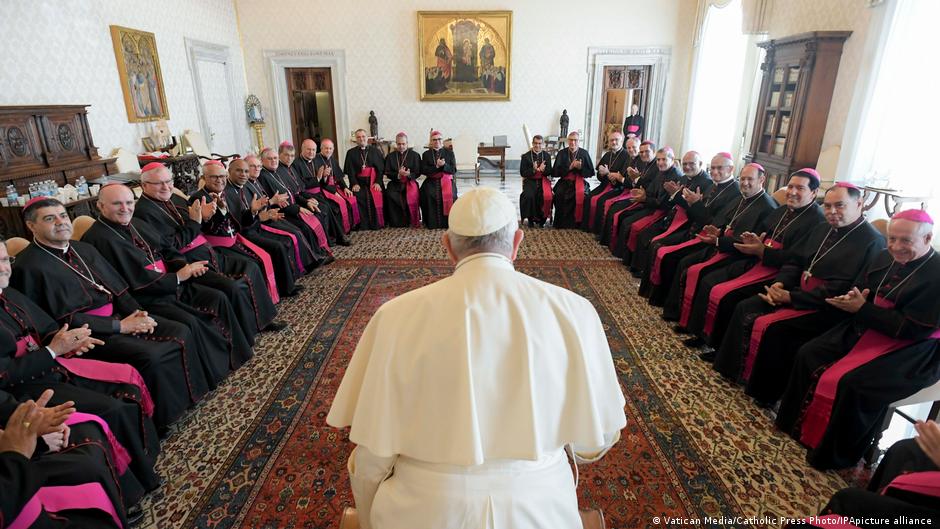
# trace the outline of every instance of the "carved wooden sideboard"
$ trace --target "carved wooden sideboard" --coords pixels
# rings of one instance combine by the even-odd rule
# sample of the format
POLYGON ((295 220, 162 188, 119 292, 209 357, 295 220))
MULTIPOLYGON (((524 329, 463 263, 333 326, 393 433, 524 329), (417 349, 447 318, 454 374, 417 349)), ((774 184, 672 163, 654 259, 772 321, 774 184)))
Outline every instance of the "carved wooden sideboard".
MULTIPOLYGON (((12 182, 21 196, 27 195, 29 183, 47 180, 53 180, 61 186, 72 183, 81 175, 89 180, 118 173, 114 158, 101 158, 94 143, 87 120, 87 105, 44 105, 40 106, 0 106, 0 194, 5 195, 7 186, 12 182)), ((0 207, 0 237, 28 236, 21 217, 21 207, 0 207)))

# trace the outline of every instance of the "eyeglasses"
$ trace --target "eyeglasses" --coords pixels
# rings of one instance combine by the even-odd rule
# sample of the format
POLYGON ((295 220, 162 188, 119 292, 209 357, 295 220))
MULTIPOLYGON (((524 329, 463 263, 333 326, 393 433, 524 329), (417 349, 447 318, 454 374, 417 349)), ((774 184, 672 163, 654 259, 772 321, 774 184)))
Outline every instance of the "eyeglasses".
POLYGON ((729 166, 716 166, 712 165, 711 167, 710 165, 710 170, 715 171, 719 171, 727 167, 731 167, 729 166))
POLYGON ((11 265, 15 262, 15 258, 14 256, 10 256, 6 258, 0 258, 0 264, 7 264, 11 265))
POLYGON ((173 184, 173 180, 171 179, 169 180, 163 180, 156 182, 141 182, 142 185, 166 186, 172 186, 173 184))

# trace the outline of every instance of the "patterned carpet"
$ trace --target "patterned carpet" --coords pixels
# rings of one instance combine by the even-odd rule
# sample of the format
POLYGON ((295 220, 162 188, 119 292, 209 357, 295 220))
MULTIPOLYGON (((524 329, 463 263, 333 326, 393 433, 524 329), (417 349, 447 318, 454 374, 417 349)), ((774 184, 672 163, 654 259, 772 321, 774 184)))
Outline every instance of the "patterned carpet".
MULTIPOLYGON (((452 271, 440 246, 441 231, 396 229, 354 234, 354 246, 336 249, 337 262, 303 280, 307 288, 302 294, 281 304, 281 317, 292 324, 282 332, 262 335, 254 358, 185 417, 165 441, 157 469, 167 483, 145 500, 143 528, 337 528, 340 511, 352 502, 344 463, 351 448, 346 432, 326 427, 324 418, 362 329, 378 306, 390 298, 446 276, 452 271)), ((592 300, 603 320, 627 401, 628 424, 621 442, 599 463, 581 468, 580 504, 603 508, 611 528, 655 527, 653 516, 685 518, 805 516, 818 510, 833 491, 859 479, 863 472, 821 473, 804 464, 804 449, 774 429, 766 413, 751 404, 740 389, 724 381, 687 349, 636 292, 636 280, 587 234, 566 230, 527 230, 517 267, 525 273, 570 289, 592 300)))

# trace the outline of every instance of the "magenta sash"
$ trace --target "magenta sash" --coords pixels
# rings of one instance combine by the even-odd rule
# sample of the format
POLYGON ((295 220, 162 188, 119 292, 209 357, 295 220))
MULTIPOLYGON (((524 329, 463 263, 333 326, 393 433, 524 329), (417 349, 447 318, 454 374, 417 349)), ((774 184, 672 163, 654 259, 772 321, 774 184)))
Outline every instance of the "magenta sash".
POLYGON ((343 227, 345 233, 349 233, 352 227, 348 209, 349 205, 342 197, 335 193, 331 193, 323 188, 322 193, 326 198, 339 206, 342 219, 343 227))
POLYGON ((153 263, 145 266, 145 269, 156 272, 161 273, 167 273, 166 267, 164 261, 161 259, 153 263))
POLYGON ((703 262, 695 264, 689 267, 686 273, 686 281, 683 296, 681 311, 680 324, 684 327, 688 325, 691 315, 691 311, 698 282, 701 274, 704 269, 728 258, 730 254, 719 252, 703 262))
MULTIPOLYGON (((616 245, 620 219, 623 214, 628 211, 639 209, 642 203, 634 202, 634 203, 616 213, 613 218, 611 235, 609 245, 609 249, 613 252, 616 245)), ((624 198, 630 198, 629 195, 624 198)))
POLYGON ((628 189, 619 195, 615 197, 609 199, 604 202, 604 217, 606 220, 606 217, 612 204, 625 200, 631 199, 631 196, 628 189))
POLYGON ((230 248, 237 242, 246 248, 257 258, 261 261, 269 294, 273 303, 277 304, 279 299, 273 263, 269 254, 264 250, 250 241, 239 233, 232 236, 223 236, 207 235, 206 238, 212 245, 224 248, 230 248))
POLYGON ((885 488, 882 494, 885 494, 889 489, 893 489, 911 492, 926 496, 940 497, 940 471, 924 471, 922 472, 913 472, 899 475, 892 480, 885 488))
POLYGON ((636 249, 638 237, 641 232, 665 216, 666 212, 662 210, 657 210, 652 213, 635 221, 632 225, 627 244, 627 248, 633 253, 636 249))
POLYGON ((605 190, 606 190, 610 187, 609 183, 604 183, 596 190, 594 196, 592 196, 590 200, 591 210, 591 215, 588 221, 588 229, 593 231, 593 226, 599 201, 605 190))
POLYGON ((352 211, 352 226, 358 226, 361 222, 361 218, 360 211, 358 205, 358 199, 354 195, 350 194, 351 195, 342 195, 342 197, 348 204, 352 211))
POLYGON ((417 183, 407 176, 399 176, 399 180, 403 185, 405 189, 405 196, 406 202, 409 212, 410 223, 412 227, 420 227, 419 189, 417 183))
POLYGON ((383 198, 381 189, 376 190, 373 186, 376 184, 376 172, 374 167, 363 167, 358 176, 360 178, 369 178, 368 191, 371 194, 376 214, 377 223, 379 228, 385 227, 384 226, 383 198))
POLYGON ((628 125, 627 129, 627 133, 630 134, 630 133, 635 134, 639 131, 639 126, 637 125, 628 125))
POLYGON ((537 171, 533 177, 534 178, 540 180, 543 201, 542 208, 543 218, 548 219, 551 217, 553 198, 553 194, 550 182, 543 174, 541 171, 537 171))
MULTIPOLYGON (((801 431, 801 442, 812 448, 816 447, 823 437, 828 426, 839 383, 843 376, 849 372, 882 356, 915 343, 915 340, 893 338, 869 328, 848 353, 825 370, 820 377, 811 402, 804 415, 801 431)), ((875 305, 884 308, 892 308, 895 303, 876 295, 875 305)), ((931 334, 930 339, 940 339, 940 330, 931 334)))
MULTIPOLYGON (((734 279, 715 285, 709 293, 709 297, 704 327, 704 334, 711 336, 713 330, 719 305, 724 297, 731 292, 737 289, 772 279, 777 273, 779 269, 759 263, 741 275, 734 279)), ((775 241, 769 241, 770 247, 775 248, 782 248, 782 244, 775 241)))
POLYGON ((184 254, 205 244, 208 240, 201 234, 195 238, 188 244, 179 251, 184 254))
POLYGON ((300 243, 297 238, 293 233, 286 231, 274 228, 265 224, 261 224, 260 226, 262 230, 277 235, 289 237, 293 243, 295 261, 298 269, 301 274, 305 274, 305 270, 302 261, 300 250, 300 243))
POLYGON ((100 483, 94 482, 79 485, 67 486, 47 486, 41 487, 6 529, 27 529, 37 520, 43 509, 51 513, 69 510, 88 509, 95 509, 106 513, 111 516, 117 527, 124 529, 114 506, 100 483))
POLYGON ((651 242, 656 242, 674 233, 683 227, 688 222, 688 216, 685 208, 676 206, 676 212, 668 228, 662 233, 653 238, 651 242))
POLYGON ((323 248, 332 253, 329 246, 327 236, 321 224, 318 219, 314 214, 301 212, 300 217, 303 222, 314 231, 318 241, 319 247, 323 248))
POLYGON ((575 219, 576 223, 581 223, 583 216, 583 209, 585 193, 584 177, 578 172, 570 171, 563 179, 574 182, 575 192, 575 219))
POLYGON ((108 424, 101 418, 95 415, 81 412, 73 412, 66 420, 64 424, 71 426, 72 425, 87 422, 94 422, 102 429, 108 441, 111 451, 111 457, 117 469, 118 475, 123 475, 127 469, 131 460, 131 457, 123 446, 119 442, 113 434, 108 424))
MULTIPOLYGON (((745 358, 742 376, 743 380, 749 380, 760 346, 762 338, 768 327, 774 323, 799 317, 816 312, 816 310, 801 310, 789 308, 780 308, 771 313, 756 318, 753 324, 747 354, 745 358)), ((806 278, 801 278, 801 289, 805 291, 810 290, 818 286, 822 285, 824 281, 814 277, 806 278)))
POLYGON ((85 311, 83 312, 86 314, 95 316, 108 317, 112 316, 113 312, 113 303, 108 303, 99 307, 85 311))
POLYGON ((661 265, 664 258, 669 254, 687 247, 702 243, 702 241, 696 237, 692 238, 679 244, 664 246, 657 248, 650 274, 650 280, 653 285, 660 285, 662 280, 661 275, 661 265))
POLYGON ((448 173, 438 172, 428 177, 435 180, 440 180, 443 205, 443 212, 445 216, 448 216, 454 200, 453 195, 453 175, 448 173))
MULTIPOLYGON (((145 415, 152 416, 154 404, 144 381, 137 370, 128 364, 115 363, 79 358, 65 358, 61 356, 56 356, 55 361, 72 374, 80 377, 98 381, 133 385, 137 387, 141 394, 141 407, 145 415)), ((15 359, 28 353, 30 343, 39 344, 32 336, 28 335, 17 341, 15 359)))

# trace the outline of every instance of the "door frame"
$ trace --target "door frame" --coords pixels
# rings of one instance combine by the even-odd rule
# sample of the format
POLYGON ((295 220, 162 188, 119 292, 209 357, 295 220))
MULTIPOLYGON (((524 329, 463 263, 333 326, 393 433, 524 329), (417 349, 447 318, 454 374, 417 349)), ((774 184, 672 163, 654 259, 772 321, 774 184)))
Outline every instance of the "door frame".
MULTIPOLYGON (((212 139, 209 133, 209 123, 203 97, 202 84, 197 71, 197 61, 220 62, 224 67, 227 83, 229 102, 236 152, 240 153, 246 150, 250 143, 247 126, 239 118, 244 111, 240 102, 235 93, 235 78, 230 53, 230 48, 226 46, 184 37, 188 64, 193 84, 196 106, 197 116, 202 133, 211 152, 219 152, 212 144, 212 139)), ((233 153, 218 153, 225 155, 233 153)))
POLYGON ((646 132, 644 139, 650 139, 659 146, 663 123, 663 109, 665 101, 667 78, 669 74, 671 47, 589 47, 587 64, 588 76, 587 104, 585 105, 584 138, 582 147, 592 153, 597 148, 594 136, 600 128, 600 110, 603 105, 601 100, 604 84, 604 66, 621 66, 650 65, 651 69, 648 84, 649 105, 645 119, 646 132))
POLYGON ((336 152, 344 151, 349 145, 350 132, 348 122, 348 113, 346 83, 346 62, 344 50, 330 49, 317 50, 313 49, 303 49, 281 50, 264 50, 263 55, 268 65, 270 81, 272 86, 274 116, 275 120, 274 129, 277 135, 276 143, 293 137, 290 113, 290 104, 286 73, 287 68, 330 68, 331 74, 334 118, 336 125, 336 152))

